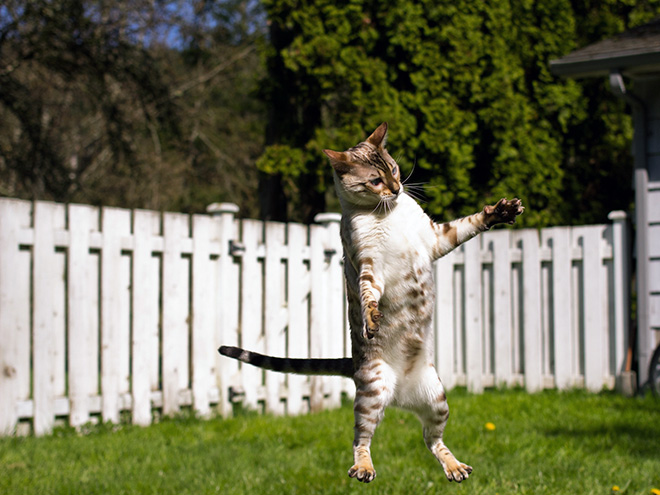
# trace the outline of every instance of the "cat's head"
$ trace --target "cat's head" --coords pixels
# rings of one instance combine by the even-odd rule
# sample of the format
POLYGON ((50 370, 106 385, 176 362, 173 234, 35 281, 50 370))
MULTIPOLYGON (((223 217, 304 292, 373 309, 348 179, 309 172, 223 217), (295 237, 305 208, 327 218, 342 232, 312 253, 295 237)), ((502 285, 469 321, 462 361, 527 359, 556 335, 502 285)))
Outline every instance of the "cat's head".
POLYGON ((385 148, 387 137, 387 123, 384 122, 364 141, 344 152, 338 152, 325 149, 324 153, 329 157, 335 172, 335 182, 338 194, 342 200, 357 206, 374 208, 381 204, 386 207, 392 204, 403 190, 399 166, 389 154, 385 148))

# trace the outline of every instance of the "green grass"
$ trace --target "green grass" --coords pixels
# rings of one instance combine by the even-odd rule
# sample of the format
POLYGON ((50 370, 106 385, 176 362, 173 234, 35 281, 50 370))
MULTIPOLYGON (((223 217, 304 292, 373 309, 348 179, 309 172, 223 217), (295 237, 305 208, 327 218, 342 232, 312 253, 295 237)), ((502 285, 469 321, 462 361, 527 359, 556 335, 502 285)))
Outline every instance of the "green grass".
POLYGON ((412 415, 391 408, 377 431, 371 450, 378 477, 368 486, 348 478, 347 471, 352 463, 352 411, 349 404, 338 410, 300 417, 278 418, 248 414, 228 420, 169 419, 148 428, 100 425, 83 436, 70 429, 59 430, 49 437, 0 438, 0 494, 118 494, 125 493, 196 494, 399 494, 453 493, 478 494, 652 494, 651 489, 660 489, 660 400, 653 397, 628 399, 611 393, 592 395, 582 392, 527 394, 520 391, 491 391, 477 397, 457 389, 449 394, 451 415, 444 439, 459 459, 475 467, 472 476, 460 485, 447 482, 438 464, 424 446, 418 421, 412 415), (497 429, 489 432, 483 425, 493 422, 497 429))

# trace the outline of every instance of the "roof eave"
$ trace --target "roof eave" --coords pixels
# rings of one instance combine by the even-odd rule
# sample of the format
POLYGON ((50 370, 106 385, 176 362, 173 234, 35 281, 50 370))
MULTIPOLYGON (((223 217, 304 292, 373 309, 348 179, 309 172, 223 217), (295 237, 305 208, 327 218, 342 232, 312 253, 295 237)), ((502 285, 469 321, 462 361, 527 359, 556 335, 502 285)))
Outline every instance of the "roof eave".
POLYGON ((656 74, 660 75, 660 52, 652 52, 650 53, 628 54, 617 56, 612 56, 579 60, 569 56, 550 61, 550 68, 552 73, 559 76, 579 78, 607 76, 612 70, 617 70, 628 75, 634 76, 640 74, 656 74))

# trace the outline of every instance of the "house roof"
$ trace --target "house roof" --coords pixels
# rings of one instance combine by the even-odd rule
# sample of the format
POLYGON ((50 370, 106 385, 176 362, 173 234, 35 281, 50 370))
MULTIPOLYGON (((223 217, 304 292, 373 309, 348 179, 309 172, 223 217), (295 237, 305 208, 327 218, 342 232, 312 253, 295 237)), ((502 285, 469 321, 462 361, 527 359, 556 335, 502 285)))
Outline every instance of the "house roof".
POLYGON ((574 51, 561 58, 550 61, 550 67, 553 74, 574 77, 590 77, 607 75, 613 70, 618 70, 629 76, 642 76, 648 74, 660 74, 660 17, 649 23, 633 28, 611 38, 600 41, 574 51))

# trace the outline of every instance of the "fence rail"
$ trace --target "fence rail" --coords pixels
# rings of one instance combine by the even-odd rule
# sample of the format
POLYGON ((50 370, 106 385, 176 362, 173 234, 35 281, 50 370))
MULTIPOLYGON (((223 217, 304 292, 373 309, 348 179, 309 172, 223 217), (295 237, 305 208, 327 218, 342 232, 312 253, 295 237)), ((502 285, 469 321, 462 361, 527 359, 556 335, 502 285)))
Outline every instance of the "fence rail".
MULTIPOLYGON (((314 226, 236 219, 237 206, 229 204, 212 205, 207 216, 0 199, 0 435, 28 429, 39 435, 50 431, 59 419, 75 426, 98 420, 116 422, 125 417, 139 425, 150 425, 155 414, 172 414, 189 407, 203 416, 216 412, 230 416, 235 403, 277 414, 294 414, 339 405, 342 393, 354 394, 352 381, 337 377, 306 377, 264 372, 217 355, 219 344, 241 345, 260 352, 295 357, 335 357, 350 355, 337 213, 319 215, 314 226)), ((614 225, 487 232, 436 263, 436 358, 439 374, 448 388, 463 384, 476 393, 496 385, 522 385, 531 391, 555 387, 611 388, 623 366, 627 335, 628 294, 627 235, 625 215, 614 215, 614 225)))

